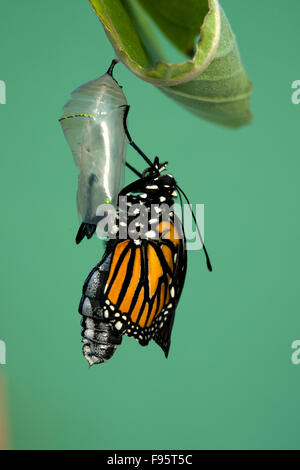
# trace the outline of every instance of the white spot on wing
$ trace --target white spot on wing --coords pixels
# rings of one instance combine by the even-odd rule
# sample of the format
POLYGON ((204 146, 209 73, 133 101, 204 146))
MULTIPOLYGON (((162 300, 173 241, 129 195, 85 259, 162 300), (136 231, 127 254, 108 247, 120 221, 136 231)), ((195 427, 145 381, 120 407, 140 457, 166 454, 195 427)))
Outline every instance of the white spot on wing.
POLYGON ((151 230, 147 232, 146 231, 145 236, 148 238, 155 238, 156 236, 156 232, 153 230, 151 230))

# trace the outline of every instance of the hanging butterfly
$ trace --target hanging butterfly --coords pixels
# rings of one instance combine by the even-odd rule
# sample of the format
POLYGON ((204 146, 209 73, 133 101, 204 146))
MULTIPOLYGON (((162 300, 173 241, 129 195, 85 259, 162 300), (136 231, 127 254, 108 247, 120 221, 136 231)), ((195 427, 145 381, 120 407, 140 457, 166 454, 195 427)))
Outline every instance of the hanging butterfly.
MULTIPOLYGON (((128 105, 124 114, 124 129, 130 143, 146 161, 150 165, 142 174, 127 164, 137 175, 138 179, 124 188, 119 194, 119 199, 126 196, 126 210, 118 208, 116 222, 112 228, 105 252, 101 261, 91 272, 85 282, 78 312, 83 316, 82 323, 83 353, 90 365, 101 363, 111 358, 115 350, 122 340, 122 335, 134 337, 141 345, 146 346, 152 338, 160 346, 167 357, 169 352, 172 329, 176 310, 184 283, 187 265, 186 246, 183 226, 173 210, 174 198, 181 194, 190 202, 171 174, 163 174, 167 163, 161 164, 156 156, 154 164, 132 140, 127 128, 126 120, 129 109, 128 105), (147 223, 140 223, 141 213, 147 214, 147 223), (124 227, 129 230, 125 238, 121 233, 124 227), (121 222, 125 211, 127 216, 127 222, 121 222)), ((212 270, 208 255, 204 246, 208 269, 212 270)), ((192 212, 200 236, 198 225, 192 212)))

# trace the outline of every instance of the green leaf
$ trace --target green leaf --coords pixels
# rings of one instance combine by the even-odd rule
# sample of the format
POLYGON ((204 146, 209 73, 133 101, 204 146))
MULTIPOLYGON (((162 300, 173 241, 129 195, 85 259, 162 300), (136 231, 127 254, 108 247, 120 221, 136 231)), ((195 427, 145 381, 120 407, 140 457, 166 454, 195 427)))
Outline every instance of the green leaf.
POLYGON ((236 42, 227 19, 217 0, 89 0, 102 23, 106 33, 112 44, 119 59, 138 77, 157 86, 161 91, 182 105, 192 113, 216 123, 232 127, 244 125, 252 119, 249 109, 249 102, 252 86, 247 77, 241 62, 236 42), (184 55, 185 60, 174 63, 166 60, 162 51, 162 36, 184 55))

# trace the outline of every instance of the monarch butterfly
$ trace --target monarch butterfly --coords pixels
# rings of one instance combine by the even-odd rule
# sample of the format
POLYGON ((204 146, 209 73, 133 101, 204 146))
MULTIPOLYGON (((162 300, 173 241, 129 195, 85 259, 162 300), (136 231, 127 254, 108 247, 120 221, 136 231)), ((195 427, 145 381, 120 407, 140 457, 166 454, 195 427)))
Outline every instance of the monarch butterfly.
MULTIPOLYGON (((172 208, 177 191, 187 197, 171 174, 163 174, 167 163, 161 164, 156 156, 153 164, 132 140, 126 125, 127 107, 124 117, 124 128, 130 144, 140 153, 150 166, 141 174, 132 168, 139 178, 124 188, 119 194, 119 198, 126 197, 127 224, 128 234, 125 239, 121 237, 122 219, 122 211, 119 206, 116 222, 110 235, 116 234, 115 239, 111 236, 107 244, 102 260, 90 273, 83 286, 83 292, 78 311, 83 317, 82 321, 83 353, 90 365, 101 363, 111 358, 115 350, 122 340, 122 335, 134 337, 141 345, 146 346, 152 338, 162 349, 166 357, 168 356, 176 308, 180 298, 184 283, 187 265, 184 229, 172 208), (154 214, 146 224, 142 224, 136 220, 136 216, 142 212, 154 214)), ((211 270, 210 260, 203 244, 209 270, 211 270)))
POLYGON ((64 134, 70 146, 76 164, 80 172, 78 181, 77 200, 78 211, 82 219, 82 223, 79 229, 76 239, 78 244, 84 237, 90 238, 95 231, 97 216, 96 211, 99 204, 106 203, 116 204, 119 191, 123 187, 125 167, 126 139, 123 124, 123 118, 127 103, 126 98, 121 88, 113 77, 113 69, 117 61, 113 60, 106 74, 95 80, 88 82, 72 92, 71 98, 63 108, 64 113, 60 120, 64 134))

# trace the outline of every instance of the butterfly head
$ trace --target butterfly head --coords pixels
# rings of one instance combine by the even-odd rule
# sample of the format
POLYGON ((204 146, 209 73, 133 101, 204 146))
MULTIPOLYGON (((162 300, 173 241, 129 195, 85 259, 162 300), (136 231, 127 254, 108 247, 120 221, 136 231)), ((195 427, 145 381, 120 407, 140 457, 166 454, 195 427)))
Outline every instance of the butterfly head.
POLYGON ((168 162, 160 163, 158 157, 155 157, 153 165, 145 170, 142 177, 143 177, 145 184, 145 191, 149 194, 150 198, 153 198, 162 201, 166 201, 171 202, 175 196, 177 198, 176 187, 176 182, 174 178, 171 174, 163 174, 163 173, 167 166, 168 162))
POLYGON ((166 169, 168 162, 161 163, 159 162, 159 158, 156 156, 154 160, 154 161, 150 167, 146 168, 142 174, 143 178, 155 178, 159 177, 162 172, 166 169))

